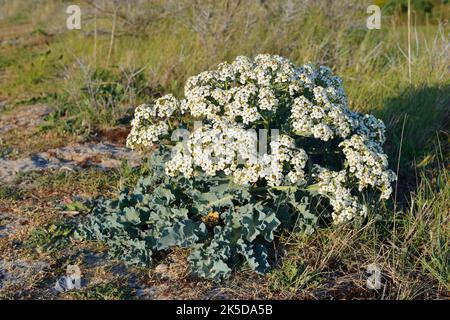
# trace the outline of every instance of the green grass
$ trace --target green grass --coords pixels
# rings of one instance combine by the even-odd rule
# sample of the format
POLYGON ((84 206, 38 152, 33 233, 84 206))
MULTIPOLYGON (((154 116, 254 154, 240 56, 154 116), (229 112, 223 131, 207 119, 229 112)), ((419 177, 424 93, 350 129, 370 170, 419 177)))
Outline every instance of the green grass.
POLYGON ((318 282, 320 282, 319 275, 316 270, 312 267, 297 263, 288 257, 287 256, 279 268, 273 270, 269 276, 269 287, 271 291, 282 291, 296 293, 300 290, 310 288, 314 286, 318 282))
POLYGON ((60 250, 69 245, 70 241, 70 237, 75 227, 68 224, 62 223, 57 223, 55 224, 51 224, 47 226, 41 226, 33 230, 30 235, 28 239, 26 239, 23 245, 23 249, 33 250, 37 250, 41 252, 51 253, 57 250, 60 250))
MULTIPOLYGON (((411 61, 408 61, 406 14, 400 10, 384 10, 381 30, 366 30, 365 25, 365 6, 358 1, 344 8, 337 0, 325 8, 325 2, 317 1, 305 12, 289 14, 270 2, 264 6, 252 1, 243 1, 240 7, 234 8, 234 1, 219 1, 215 7, 189 5, 189 1, 180 1, 177 8, 170 8, 165 1, 157 0, 132 10, 126 20, 119 15, 113 38, 111 6, 97 12, 95 21, 93 9, 85 2, 81 3, 84 19, 81 31, 65 30, 65 2, 53 1, 37 4, 31 0, 0 2, 0 10, 8 17, 0 22, 0 91, 0 101, 8 100, 7 112, 13 112, 16 105, 43 102, 55 105, 57 109, 39 131, 43 138, 46 132, 56 132, 59 137, 73 136, 86 138, 97 129, 129 122, 133 107, 165 93, 183 94, 183 85, 188 77, 239 55, 255 55, 259 53, 281 54, 298 64, 309 62, 328 65, 343 78, 351 109, 372 113, 384 120, 387 126, 388 138, 386 148, 391 166, 399 175, 395 199, 371 209, 369 221, 362 225, 323 228, 311 236, 283 235, 279 245, 288 248, 278 267, 268 276, 269 290, 290 295, 323 287, 332 275, 364 273, 368 264, 379 265, 385 281, 384 292, 377 292, 377 298, 403 299, 449 297, 449 237, 450 187, 448 173, 450 155, 449 141, 450 79, 449 26, 443 22, 449 15, 449 7, 436 5, 428 16, 421 7, 415 7, 417 19, 412 27, 411 61), (201 14, 202 10, 213 12, 209 21, 201 14), (25 14, 27 5, 35 15, 25 14)), ((122 185, 131 186, 147 168, 137 171, 125 167, 109 175, 90 171, 39 176, 34 183, 44 189, 80 191, 93 196, 113 194, 122 185)), ((80 298, 127 298, 120 287, 104 285, 80 294, 80 298)), ((0 199, 18 201, 28 194, 19 187, 1 186, 0 199)), ((19 144, 20 135, 2 136, 0 155, 19 144)), ((45 226, 39 226, 31 239, 37 244, 52 241, 45 226)), ((33 136, 27 136, 18 156, 32 149, 33 136)), ((120 7, 119 14, 124 13, 125 7, 120 7)), ((47 197, 52 200, 60 195, 47 197)))
POLYGON ((116 283, 110 283, 98 285, 91 287, 85 289, 81 291, 75 291, 64 294, 66 298, 77 300, 125 300, 131 298, 131 290, 123 285, 120 281, 116 283))
MULTIPOLYGON (((365 10, 344 8, 334 5, 327 13, 313 7, 309 15, 297 15, 286 23, 282 12, 270 11, 249 2, 236 9, 235 16, 231 17, 221 12, 221 6, 211 11, 217 14, 210 22, 214 27, 211 32, 203 32, 198 28, 192 29, 203 21, 194 17, 202 8, 191 8, 175 15, 165 14, 164 10, 171 12, 163 2, 155 1, 156 5, 162 12, 148 18, 149 25, 145 30, 122 23, 117 26, 109 60, 111 15, 99 12, 97 24, 98 36, 94 37, 95 28, 92 19, 85 21, 82 31, 68 31, 52 36, 43 36, 42 44, 24 50, 25 45, 1 47, 5 78, 3 95, 18 103, 32 99, 49 100, 67 110, 67 118, 77 114, 85 125, 112 125, 124 116, 124 108, 151 99, 154 95, 170 92, 181 95, 186 78, 209 68, 222 61, 232 59, 237 55, 252 55, 263 52, 281 54, 299 64, 310 61, 331 66, 342 77, 353 108, 364 111, 375 111, 383 107, 384 100, 397 98, 399 93, 416 88, 433 87, 444 84, 448 63, 447 41, 445 37, 446 27, 442 25, 418 25, 413 29, 415 38, 412 49, 412 87, 408 80, 408 69, 405 26, 391 19, 383 20, 382 30, 371 31, 353 25, 365 23, 365 10), (137 88, 130 89, 123 98, 115 88, 128 80, 141 82, 137 88), (254 11, 254 22, 249 26, 244 23, 247 17, 244 9, 254 11), (354 20, 334 17, 340 10, 345 10, 354 20), (99 94, 86 94, 86 87, 93 87, 93 91, 103 91, 99 94), (230 30, 219 29, 220 23, 230 23, 230 30), (268 18, 272 21, 270 27, 266 22, 268 18), (111 109, 109 100, 115 100, 111 109), (139 71, 138 76, 132 77, 133 73, 139 71)), ((64 23, 64 17, 61 13, 62 5, 54 6, 47 11, 60 19, 51 19, 51 23, 44 23, 47 16, 43 15, 41 20, 49 31, 64 23)), ((92 18, 92 9, 86 3, 82 7, 86 16, 92 18)))

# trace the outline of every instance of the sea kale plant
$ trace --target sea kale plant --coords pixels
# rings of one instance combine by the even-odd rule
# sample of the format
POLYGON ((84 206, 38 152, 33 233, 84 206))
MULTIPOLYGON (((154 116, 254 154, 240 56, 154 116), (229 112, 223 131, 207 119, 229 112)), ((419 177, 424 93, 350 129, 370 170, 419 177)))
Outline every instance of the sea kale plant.
POLYGON ((221 63, 216 70, 203 72, 188 79, 185 88, 185 98, 181 100, 170 94, 157 99, 154 103, 137 106, 127 144, 130 148, 142 150, 157 147, 151 156, 152 174, 141 179, 133 191, 124 190, 118 199, 101 202, 78 231, 78 237, 106 241, 110 254, 132 264, 149 265, 155 252, 176 246, 190 249, 189 261, 193 272, 200 276, 217 280, 225 278, 244 258, 253 270, 264 274, 269 268, 269 251, 275 236, 284 230, 311 233, 320 221, 331 220, 335 223, 346 223, 354 218, 363 219, 367 214, 367 195, 388 200, 392 191, 391 183, 395 179, 382 148, 385 138, 385 127, 382 121, 370 115, 350 111, 340 77, 334 76, 329 68, 308 64, 298 67, 285 58, 271 55, 258 55, 253 60, 246 57, 237 57, 233 63, 221 63))

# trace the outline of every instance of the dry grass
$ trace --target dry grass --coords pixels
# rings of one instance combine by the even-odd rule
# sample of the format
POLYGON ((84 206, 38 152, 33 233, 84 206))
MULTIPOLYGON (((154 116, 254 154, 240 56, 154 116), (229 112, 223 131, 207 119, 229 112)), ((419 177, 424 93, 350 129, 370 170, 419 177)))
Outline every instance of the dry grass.
POLYGON ((0 11, 6 19, 0 19, 0 102, 7 100, 6 110, 0 110, 2 125, 21 107, 41 102, 57 108, 43 125, 33 129, 26 125, 0 134, 0 156, 21 157, 66 143, 98 137, 124 138, 111 127, 129 123, 131 107, 169 91, 182 96, 184 81, 190 76, 236 56, 263 53, 281 54, 299 64, 309 61, 330 66, 343 79, 352 109, 373 113, 384 120, 388 127, 387 151, 393 168, 399 168, 396 203, 387 203, 373 208, 367 224, 322 228, 312 235, 284 234, 277 240, 272 259, 274 270, 265 277, 252 274, 245 265, 226 282, 219 284, 192 278, 186 268, 186 251, 176 250, 159 258, 158 263, 168 265, 167 271, 163 277, 154 270, 124 269, 119 263, 104 259, 105 249, 101 244, 76 244, 69 240, 62 243, 58 232, 70 227, 79 218, 64 215, 64 206, 81 196, 85 198, 113 197, 121 184, 131 184, 139 173, 130 171, 99 172, 91 170, 75 173, 57 172, 22 176, 12 184, 0 186, 0 213, 6 212, 12 219, 0 219, 0 229, 13 221, 18 231, 0 240, 0 261, 19 261, 30 266, 45 261, 46 268, 12 287, 0 288, 0 298, 126 299, 142 296, 147 298, 326 299, 428 299, 449 298, 449 218, 450 206, 448 113, 450 109, 450 64, 448 30, 449 8, 437 7, 428 19, 418 11, 411 27, 411 61, 408 60, 406 16, 398 12, 383 12, 382 30, 365 30, 366 3, 358 1, 280 1, 274 2, 242 1, 172 1, 153 0, 145 3, 131 0, 131 11, 125 6, 114 7, 112 2, 82 1, 82 31, 65 31, 65 4, 60 1, 0 1, 0 11), (67 264, 78 264, 88 284, 80 291, 57 295, 51 289, 57 277, 63 275, 67 264), (366 289, 367 267, 376 264, 381 270, 383 282, 380 290, 366 289), (126 89, 123 94, 117 89, 119 85, 126 89), (116 16, 113 36, 113 12, 116 16))

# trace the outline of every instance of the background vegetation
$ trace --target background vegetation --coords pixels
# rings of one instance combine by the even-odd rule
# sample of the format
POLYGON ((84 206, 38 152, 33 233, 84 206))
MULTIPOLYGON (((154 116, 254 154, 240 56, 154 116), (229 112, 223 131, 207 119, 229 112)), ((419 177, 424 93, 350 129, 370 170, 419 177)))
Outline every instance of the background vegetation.
MULTIPOLYGON (((450 6, 447 0, 411 0, 411 22, 408 33, 407 1, 375 1, 382 9, 382 30, 366 30, 368 1, 287 0, 273 1, 222 0, 78 1, 82 11, 81 30, 68 30, 65 23, 67 6, 73 1, 51 0, 0 0, 0 103, 4 104, 2 114, 12 113, 19 106, 44 102, 56 108, 38 133, 1 136, 0 155, 8 148, 41 150, 51 145, 71 141, 89 141, 99 130, 129 123, 133 108, 138 104, 170 92, 182 96, 184 82, 188 77, 238 55, 269 53, 283 55, 298 64, 312 62, 329 66, 342 78, 352 109, 371 113, 383 119, 387 125, 388 139, 386 147, 392 167, 399 175, 393 200, 382 207, 372 208, 369 222, 362 226, 343 226, 320 230, 312 235, 286 234, 281 237, 273 261, 275 269, 267 278, 259 278, 250 286, 244 270, 224 285, 233 297, 253 297, 259 294, 263 297, 316 298, 366 297, 404 299, 449 297, 449 238, 450 186, 448 177, 449 163, 450 57, 449 26, 450 6), (377 264, 383 275, 383 289, 376 291, 353 285, 347 286, 344 278, 365 274, 368 264, 377 264)), ((108 190, 114 194, 120 186, 136 180, 137 173, 126 168, 112 173, 75 173, 69 178, 60 174, 46 174, 34 181, 34 187, 21 190, 25 176, 15 182, 16 186, 3 186, 0 192, 1 201, 25 211, 22 204, 38 190, 51 189, 62 197, 71 194, 74 183, 93 197, 108 190)), ((27 248, 36 240, 53 243, 54 238, 41 230, 49 223, 63 220, 52 204, 41 209, 42 214, 22 237, 28 239, 27 248)), ((124 299, 123 288, 96 285, 90 288, 108 298, 117 290, 124 299)), ((13 250, 12 245, 1 239, 0 250, 13 250)), ((88 288, 83 298, 99 297, 88 288)), ((7 297, 25 294, 10 291, 2 294, 7 297)), ((33 283, 27 292, 31 294, 40 285, 33 283)), ((30 254, 25 247, 23 254, 30 254)))

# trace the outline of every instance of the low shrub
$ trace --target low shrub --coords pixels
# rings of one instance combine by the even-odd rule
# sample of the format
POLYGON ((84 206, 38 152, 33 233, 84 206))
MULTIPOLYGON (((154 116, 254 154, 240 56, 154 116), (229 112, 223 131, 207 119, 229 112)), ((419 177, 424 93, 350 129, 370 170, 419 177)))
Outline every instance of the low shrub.
POLYGON ((158 151, 152 157, 152 174, 141 179, 133 191, 124 190, 118 199, 101 202, 77 234, 81 238, 106 241, 109 245, 111 255, 122 259, 131 264, 148 265, 154 252, 176 246, 192 249, 189 258, 193 272, 200 276, 217 280, 227 277, 235 266, 244 258, 253 270, 262 274, 269 269, 268 249, 275 236, 284 230, 312 233, 320 218, 325 222, 343 223, 367 217, 367 199, 388 199, 392 191, 391 182, 395 179, 382 148, 385 138, 385 128, 382 121, 372 116, 351 111, 339 77, 333 75, 330 69, 309 64, 298 67, 280 56, 258 55, 254 60, 239 56, 233 63, 221 63, 216 70, 204 72, 189 79, 185 87, 185 99, 180 100, 172 95, 163 96, 153 103, 138 106, 127 143, 131 148, 146 149, 158 143, 158 151))

